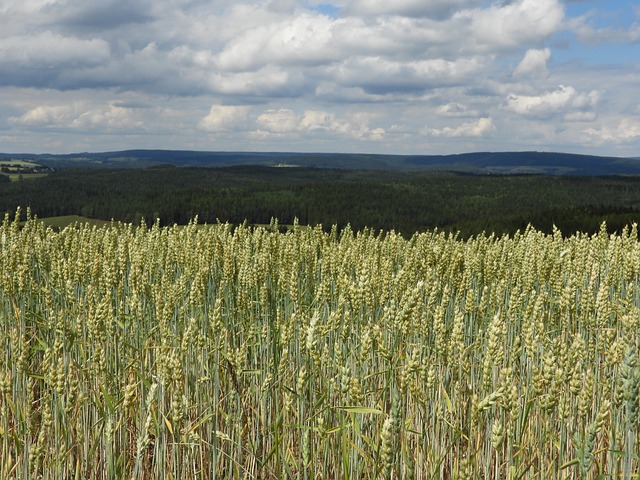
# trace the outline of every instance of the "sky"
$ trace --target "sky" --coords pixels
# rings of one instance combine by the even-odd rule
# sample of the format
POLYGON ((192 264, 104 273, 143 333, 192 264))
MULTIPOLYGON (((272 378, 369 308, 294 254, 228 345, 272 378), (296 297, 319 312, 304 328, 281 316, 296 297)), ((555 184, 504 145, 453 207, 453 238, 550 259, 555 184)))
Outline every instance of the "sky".
POLYGON ((110 151, 136 148, 247 151, 345 152, 408 154, 443 154, 479 151, 547 151, 640 157, 640 3, 616 0, 276 0, 1 0, 0 11, 0 152, 63 153, 110 151))

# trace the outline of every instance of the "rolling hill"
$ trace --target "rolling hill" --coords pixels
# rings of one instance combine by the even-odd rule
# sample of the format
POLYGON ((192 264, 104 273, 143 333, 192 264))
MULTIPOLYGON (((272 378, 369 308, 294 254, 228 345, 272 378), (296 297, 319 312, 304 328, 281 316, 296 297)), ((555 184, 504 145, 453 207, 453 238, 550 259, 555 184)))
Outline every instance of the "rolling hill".
POLYGON ((432 170, 451 171, 474 174, 536 174, 559 175, 640 175, 640 158, 623 158, 548 152, 479 152, 450 155, 396 155, 337 153, 255 152, 217 152, 174 150, 126 150, 110 152, 63 154, 20 154, 0 153, 0 162, 8 160, 29 160, 55 169, 82 168, 142 168, 163 165, 172 165, 178 167, 219 167, 243 165, 256 165, 280 167, 305 167, 351 169, 405 171, 425 171, 432 170))

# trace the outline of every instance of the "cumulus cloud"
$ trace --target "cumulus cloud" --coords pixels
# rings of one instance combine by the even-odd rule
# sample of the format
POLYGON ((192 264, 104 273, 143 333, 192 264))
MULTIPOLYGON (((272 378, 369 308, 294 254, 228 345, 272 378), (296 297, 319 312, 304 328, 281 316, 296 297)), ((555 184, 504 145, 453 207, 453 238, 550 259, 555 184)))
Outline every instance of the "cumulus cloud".
POLYGON ((496 3, 489 8, 464 11, 458 14, 457 17, 470 23, 471 42, 467 48, 484 50, 496 48, 516 48, 526 43, 538 41, 547 37, 561 28, 564 15, 564 11, 559 1, 555 0, 518 0, 500 4, 496 3))
POLYGON ((520 95, 512 94, 507 98, 506 105, 507 110, 518 114, 527 116, 546 117, 558 113, 564 113, 571 110, 585 110, 591 108, 598 102, 599 96, 598 91, 592 91, 587 94, 577 92, 574 87, 561 85, 556 90, 547 92, 540 95, 520 95))
POLYGON ((277 110, 271 109, 264 112, 257 117, 257 123, 260 129, 266 131, 274 133, 279 133, 292 132, 298 130, 300 123, 299 117, 290 109, 281 108, 277 110))
POLYGON ((332 28, 332 21, 327 17, 315 15, 302 14, 284 21, 261 26, 245 31, 230 41, 217 57, 216 64, 219 68, 230 71, 256 70, 274 62, 285 65, 313 65, 339 58, 340 53, 331 48, 332 28))
POLYGON ((69 105, 43 105, 35 107, 18 117, 9 118, 10 123, 22 126, 51 128, 103 130, 112 131, 139 129, 144 129, 144 124, 136 109, 126 107, 117 101, 105 106, 90 106, 82 102, 75 102, 69 105))
POLYGON ((75 106, 64 105, 66 106, 39 106, 32 109, 19 117, 12 117, 9 119, 11 123, 29 126, 59 126, 63 124, 68 125, 73 117, 76 117, 76 110, 75 106))
POLYGON ((267 66, 255 72, 240 72, 236 73, 220 72, 213 72, 208 79, 209 90, 213 92, 232 96, 257 97, 274 97, 278 98, 301 96, 307 87, 304 76, 299 72, 291 72, 286 69, 276 66, 267 66))
POLYGON ((211 132, 223 132, 241 128, 246 125, 250 109, 248 106, 213 105, 210 110, 208 115, 201 119, 198 126, 201 130, 211 132))
POLYGON ((71 149, 68 139, 91 138, 101 132, 147 131, 165 147, 171 130, 176 148, 211 147, 211 132, 223 148, 286 148, 289 140, 310 149, 331 145, 332 150, 366 151, 368 140, 385 140, 370 149, 388 148, 390 152, 422 152, 426 134, 429 144, 455 152, 462 144, 447 139, 464 138, 464 146, 518 145, 518 141, 551 142, 562 134, 570 146, 579 144, 588 126, 602 148, 639 142, 633 135, 614 135, 616 126, 633 133, 633 123, 623 123, 614 111, 632 115, 628 102, 636 90, 637 61, 620 53, 604 60, 617 67, 608 73, 598 70, 599 54, 585 48, 585 44, 623 44, 628 54, 640 37, 640 27, 633 23, 633 6, 624 6, 627 18, 614 20, 598 11, 576 18, 564 0, 215 0, 140 0, 124 3, 118 0, 3 0, 0 4, 0 127, 5 138, 26 138, 23 132, 45 132, 49 146, 59 139, 71 149), (598 125, 600 118, 617 118, 608 129, 598 125))
POLYGON ((68 27, 84 30, 94 30, 112 29, 131 24, 142 24, 152 21, 152 16, 148 13, 152 10, 149 0, 139 0, 135 2, 123 2, 119 0, 94 0, 90 2, 74 0, 67 2, 50 2, 47 14, 58 17, 59 23, 68 27))
POLYGON ((440 136, 452 138, 461 137, 479 137, 488 135, 496 130, 493 120, 489 117, 484 117, 472 122, 465 122, 456 127, 446 127, 439 129, 423 129, 422 133, 423 135, 439 137, 440 136))
POLYGON ((344 86, 361 87, 365 92, 379 95, 395 92, 419 92, 447 85, 458 85, 481 71, 485 67, 478 58, 465 58, 453 61, 438 58, 427 60, 402 62, 379 57, 364 57, 351 59, 333 67, 329 71, 337 83, 344 86))
POLYGON ((356 0, 347 7, 346 12, 350 14, 367 15, 388 15, 425 16, 437 18, 445 18, 449 16, 454 12, 462 8, 467 8, 482 3, 478 0, 432 0, 428 1, 420 0, 397 0, 392 2, 387 0, 356 0))
POLYGON ((592 111, 580 111, 576 112, 567 113, 563 118, 569 122, 592 122, 597 119, 597 114, 592 111))
POLYGON ((513 73, 517 76, 532 76, 536 77, 548 75, 547 63, 551 56, 551 52, 549 48, 543 49, 529 49, 513 73))
MULTIPOLYGON (((16 36, 0 39, 0 63, 4 68, 5 74, 11 71, 13 66, 37 66, 42 69, 53 68, 75 67, 100 64, 110 57, 110 45, 100 38, 84 39, 64 36, 50 31, 46 31, 34 35, 16 36)), ((4 74, 0 78, 5 78, 4 74)))
POLYGON ((260 97, 271 96, 301 96, 314 91, 320 83, 329 81, 344 87, 356 87, 369 94, 409 93, 467 80, 493 59, 484 55, 507 45, 538 41, 554 30, 557 5, 556 0, 519 0, 506 5, 483 6, 479 0, 381 2, 377 0, 359 0, 345 6, 346 15, 336 18, 300 8, 298 2, 216 2, 215 8, 206 2, 183 0, 152 2, 146 0, 122 7, 114 0, 98 0, 88 3, 78 0, 52 1, 10 4, 43 29, 36 35, 26 33, 0 38, 0 65, 5 73, 1 78, 8 84, 66 89, 119 87, 137 91, 189 95, 211 93, 260 97), (493 36, 495 22, 503 26, 500 35, 493 36), (466 49, 482 52, 482 56, 459 53, 466 49))
POLYGON ((640 41, 640 25, 635 22, 626 28, 616 27, 598 27, 594 25, 594 18, 598 13, 595 11, 591 11, 586 14, 571 20, 567 22, 570 30, 583 42, 591 44, 624 43, 636 43, 640 41))
POLYGON ((615 126, 609 125, 596 128, 590 128, 584 131, 589 139, 596 141, 598 143, 622 142, 624 143, 636 141, 640 138, 640 121, 635 118, 623 118, 615 126))
POLYGON ((463 104, 457 102, 448 103, 440 106, 436 110, 439 115, 447 117, 478 117, 479 114, 477 110, 471 109, 467 106, 463 104))
POLYGON ((256 122, 258 128, 255 134, 261 138, 272 136, 281 137, 287 135, 294 135, 324 132, 333 135, 344 136, 358 139, 379 140, 385 136, 385 129, 381 127, 373 127, 369 125, 376 117, 364 112, 354 112, 340 119, 335 113, 319 110, 306 110, 300 115, 290 109, 282 108, 266 110, 257 117, 256 122))
POLYGON ((305 130, 312 132, 324 131, 329 132, 348 133, 350 126, 348 122, 343 120, 339 120, 335 113, 319 110, 307 110, 304 113, 300 122, 300 127, 305 130))

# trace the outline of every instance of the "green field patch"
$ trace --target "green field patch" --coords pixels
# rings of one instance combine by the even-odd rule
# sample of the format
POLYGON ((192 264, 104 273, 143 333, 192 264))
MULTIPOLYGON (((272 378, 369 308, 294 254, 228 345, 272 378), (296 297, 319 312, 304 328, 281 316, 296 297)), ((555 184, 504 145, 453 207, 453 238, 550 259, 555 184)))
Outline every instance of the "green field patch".
POLYGON ((92 219, 77 215, 69 215, 65 216, 60 216, 40 218, 38 219, 46 225, 56 229, 63 229, 69 225, 80 224, 86 224, 100 226, 109 225, 111 221, 96 219, 92 219))
POLYGON ((16 182, 28 179, 40 178, 48 175, 52 171, 52 168, 36 163, 25 160, 15 159, 10 159, 8 160, 0 161, 0 174, 5 175, 12 182, 16 182))
POLYGON ((41 165, 36 163, 24 160, 16 159, 12 159, 8 160, 4 160, 0 162, 0 168, 4 167, 15 168, 30 168, 41 167, 41 165))
POLYGON ((11 182, 18 182, 26 180, 31 180, 48 176, 48 173, 19 173, 7 174, 3 174, 8 177, 11 182))

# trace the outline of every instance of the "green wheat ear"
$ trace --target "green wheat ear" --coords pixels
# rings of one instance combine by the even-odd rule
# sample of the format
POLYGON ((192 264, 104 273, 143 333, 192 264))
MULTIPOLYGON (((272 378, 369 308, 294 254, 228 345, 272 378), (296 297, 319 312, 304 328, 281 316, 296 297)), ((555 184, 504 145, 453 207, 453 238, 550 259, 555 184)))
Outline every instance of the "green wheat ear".
POLYGON ((624 359, 620 373, 622 397, 624 402, 625 432, 626 430, 624 472, 625 478, 630 478, 632 467, 632 458, 635 446, 639 416, 638 416, 640 397, 640 367, 638 364, 638 351, 635 346, 629 345, 626 350, 624 359))
POLYGON ((544 235, 531 228, 512 236, 483 235, 467 240, 435 231, 405 237, 346 229, 342 233, 298 226, 289 232, 229 225, 134 228, 116 223, 100 228, 77 224, 56 233, 31 217, 24 225, 6 215, 0 229, 0 478, 170 478, 175 480, 221 478, 487 478, 631 478, 638 468, 637 441, 639 423, 640 361, 636 340, 640 297, 640 243, 626 235, 544 235))

